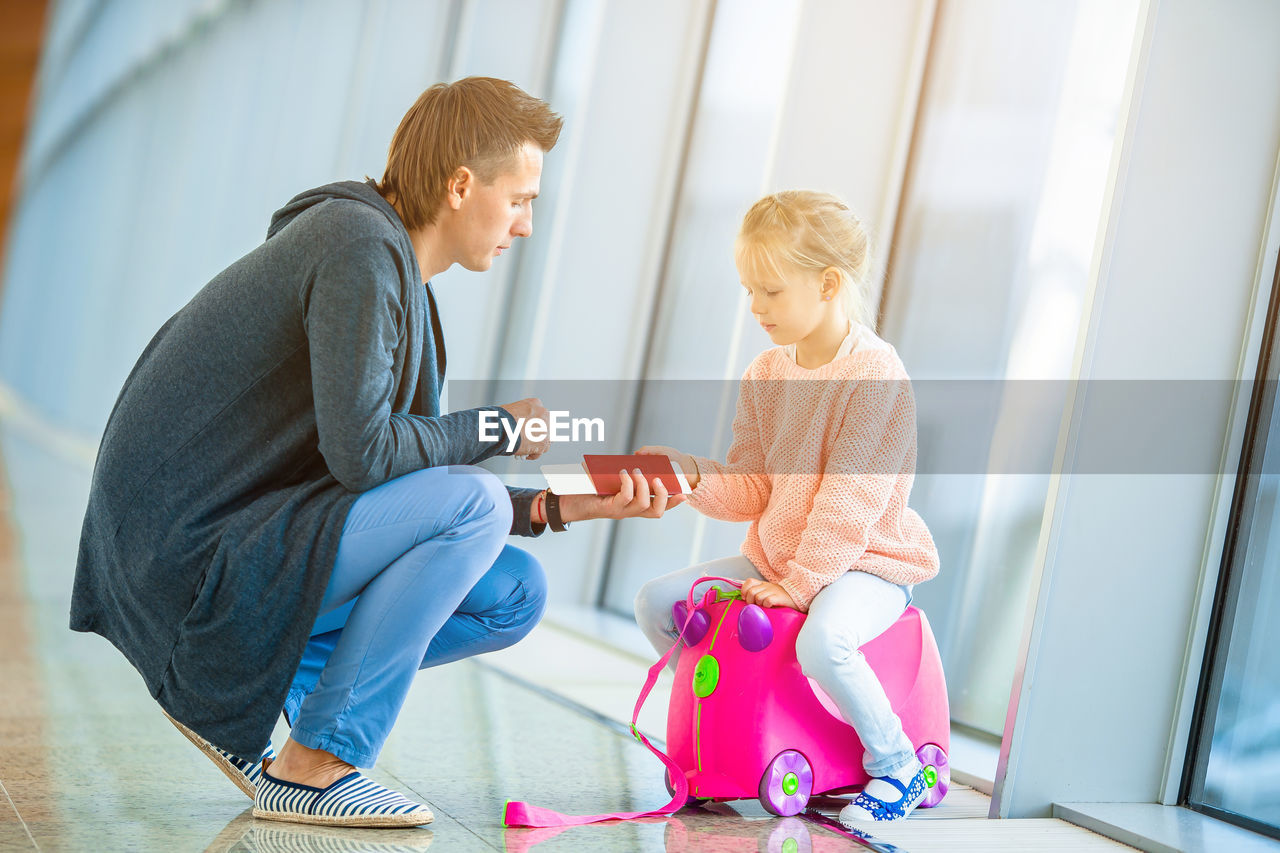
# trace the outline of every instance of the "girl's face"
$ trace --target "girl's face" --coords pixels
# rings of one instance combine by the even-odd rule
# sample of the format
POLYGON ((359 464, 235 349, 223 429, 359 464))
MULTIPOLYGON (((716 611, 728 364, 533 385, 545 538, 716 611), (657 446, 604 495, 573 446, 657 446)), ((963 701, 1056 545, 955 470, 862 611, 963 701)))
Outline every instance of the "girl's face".
POLYGON ((739 278, 750 297, 750 311, 776 345, 785 345, 797 343, 807 338, 826 323, 830 323, 840 310, 831 285, 832 270, 813 272, 784 266, 778 273, 767 273, 755 270, 746 270, 739 264, 739 278), (823 287, 832 298, 828 300, 824 299, 823 287))

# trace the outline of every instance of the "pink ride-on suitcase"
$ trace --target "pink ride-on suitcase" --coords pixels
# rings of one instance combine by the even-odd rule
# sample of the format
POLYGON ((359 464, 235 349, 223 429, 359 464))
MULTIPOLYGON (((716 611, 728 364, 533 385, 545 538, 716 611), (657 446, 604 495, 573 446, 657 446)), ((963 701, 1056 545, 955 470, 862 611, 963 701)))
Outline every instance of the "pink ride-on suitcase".
MULTIPOLYGON (((685 600, 674 604, 673 614, 683 642, 668 713, 666 750, 688 779, 689 801, 757 798, 770 813, 788 817, 804 810, 811 796, 862 787, 869 779, 862 767, 863 745, 827 695, 802 673, 795 657, 795 639, 807 616, 791 608, 766 608, 744 604, 734 582, 723 580, 727 588, 712 587, 690 612, 685 600)), ((920 807, 937 806, 949 787, 949 709, 940 654, 924 613, 909 606, 895 624, 861 649, 884 688, 922 762, 930 788, 920 807)))

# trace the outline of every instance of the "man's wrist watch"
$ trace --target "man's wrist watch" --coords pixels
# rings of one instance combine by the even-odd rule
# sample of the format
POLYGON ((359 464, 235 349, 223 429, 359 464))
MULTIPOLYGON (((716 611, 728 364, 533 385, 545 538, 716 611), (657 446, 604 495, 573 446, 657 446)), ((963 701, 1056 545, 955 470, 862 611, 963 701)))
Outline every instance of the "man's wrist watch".
POLYGON ((560 509, 559 498, 552 490, 548 489, 545 492, 546 497, 545 502, 545 507, 548 523, 552 530, 556 532, 564 532, 569 525, 562 520, 560 509))

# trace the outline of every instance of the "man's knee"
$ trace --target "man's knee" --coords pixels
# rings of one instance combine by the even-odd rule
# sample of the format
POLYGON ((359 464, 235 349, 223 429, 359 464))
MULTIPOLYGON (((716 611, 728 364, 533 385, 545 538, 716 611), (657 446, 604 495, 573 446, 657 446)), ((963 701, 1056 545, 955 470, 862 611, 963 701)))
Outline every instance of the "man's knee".
POLYGON ((545 571, 540 561, 530 553, 519 548, 511 547, 508 555, 511 559, 511 572, 519 581, 524 590, 524 608, 535 623, 540 619, 546 608, 548 593, 548 586, 545 571))
POLYGON ((447 468, 452 484, 457 486, 464 498, 463 517, 474 518, 497 530, 504 536, 509 533, 512 521, 512 506, 509 494, 501 480, 491 472, 476 466, 458 465, 447 468))
POLYGON ((512 588, 500 609, 503 613, 501 631, 507 635, 508 645, 522 639, 537 625, 545 612, 548 596, 548 588, 545 572, 539 560, 530 553, 508 545, 501 557, 502 569, 512 580, 512 588))

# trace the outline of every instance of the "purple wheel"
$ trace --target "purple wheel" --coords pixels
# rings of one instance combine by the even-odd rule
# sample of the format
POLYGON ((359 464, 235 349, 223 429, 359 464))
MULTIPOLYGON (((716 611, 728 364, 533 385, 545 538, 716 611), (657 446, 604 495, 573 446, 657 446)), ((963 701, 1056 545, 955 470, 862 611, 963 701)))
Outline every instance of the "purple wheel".
POLYGON ((810 764, 802 754, 793 750, 783 750, 766 767, 758 786, 759 800, 764 808, 771 813, 780 816, 792 816, 803 811, 812 792, 813 776, 810 764))
POLYGON ((931 808, 937 806, 944 798, 949 788, 950 776, 948 756, 944 750, 935 744, 929 743, 917 749, 917 756, 924 768, 925 777, 929 787, 925 796, 919 805, 920 808, 931 808))
POLYGON ((794 817, 787 817, 777 822, 777 825, 770 834, 764 846, 767 853, 813 853, 813 843, 808 828, 802 819, 794 817))

